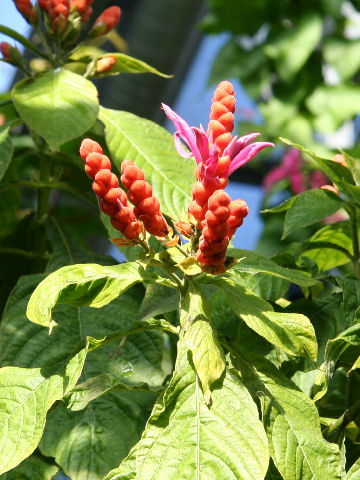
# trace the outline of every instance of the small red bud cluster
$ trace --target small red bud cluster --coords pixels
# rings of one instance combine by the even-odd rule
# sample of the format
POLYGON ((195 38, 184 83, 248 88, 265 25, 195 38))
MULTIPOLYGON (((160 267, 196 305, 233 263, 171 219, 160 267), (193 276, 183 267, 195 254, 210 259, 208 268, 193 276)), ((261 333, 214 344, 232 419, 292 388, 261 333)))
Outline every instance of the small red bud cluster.
POLYGON ((4 58, 3 59, 9 63, 10 63, 16 66, 21 66, 23 63, 23 58, 21 53, 18 49, 18 48, 12 45, 7 42, 1 42, 0 47, 1 52, 4 58))
POLYGON ((53 32, 57 33, 61 33, 65 31, 67 24, 68 18, 70 11, 70 5, 69 0, 51 0, 47 1, 39 1, 40 8, 44 10, 49 15, 51 23, 51 28, 53 32))
POLYGON ((15 5, 17 9, 30 24, 35 24, 37 20, 37 11, 36 7, 32 4, 30 0, 14 0, 15 5))
POLYGON ((91 37, 97 37, 101 35, 105 35, 112 30, 118 25, 121 15, 121 9, 117 6, 111 6, 102 12, 102 13, 95 21, 93 27, 91 31, 91 37))
POLYGON ((160 209, 160 203, 157 197, 152 195, 152 187, 145 179, 144 172, 131 161, 125 160, 122 164, 121 169, 122 173, 121 180, 128 192, 127 193, 119 187, 119 181, 116 175, 111 172, 111 163, 108 157, 103 154, 101 146, 96 142, 90 139, 84 139, 80 148, 80 155, 85 162, 85 171, 94 181, 92 187, 94 192, 97 196, 100 209, 110 217, 111 224, 129 240, 137 239, 144 228, 150 233, 159 237, 163 237, 170 233, 170 229, 160 209), (127 200, 131 201, 135 207, 134 209, 127 205, 127 200))
POLYGON ((248 209, 246 203, 242 200, 238 200, 232 201, 228 194, 223 190, 216 190, 210 197, 207 203, 208 209, 205 215, 202 232, 199 241, 199 248, 196 255, 198 262, 205 266, 203 270, 212 273, 224 273, 226 269, 224 265, 226 258, 226 251, 231 237, 235 232, 236 228, 242 224, 244 218, 248 213, 248 209))
POLYGON ((152 195, 152 187, 146 180, 145 182, 144 172, 132 162, 129 160, 125 160, 121 166, 122 175, 121 176, 121 181, 128 190, 128 197, 135 207, 134 211, 136 218, 142 221, 146 230, 150 233, 159 237, 163 237, 170 233, 170 229, 166 221, 161 212, 159 199, 152 195))
POLYGON ((232 137, 231 133, 234 127, 234 122, 235 100, 233 85, 228 81, 223 81, 218 84, 213 96, 210 117, 210 121, 208 125, 208 132, 212 131, 213 139, 221 154, 231 141, 232 137))
POLYGON ((126 192, 119 187, 119 181, 116 175, 111 172, 111 163, 109 158, 103 154, 101 146, 96 142, 90 139, 84 139, 80 148, 80 154, 85 163, 85 171, 94 181, 92 187, 94 192, 97 196, 100 209, 110 217, 111 224, 125 236, 129 240, 133 240, 139 237, 142 230, 142 226, 140 222, 136 220, 133 208, 127 205, 127 197, 126 192))
POLYGON ((93 10, 91 6, 93 2, 93 0, 71 0, 70 5, 70 9, 71 11, 76 10, 80 16, 83 23, 87 22, 90 18, 92 14, 93 10))

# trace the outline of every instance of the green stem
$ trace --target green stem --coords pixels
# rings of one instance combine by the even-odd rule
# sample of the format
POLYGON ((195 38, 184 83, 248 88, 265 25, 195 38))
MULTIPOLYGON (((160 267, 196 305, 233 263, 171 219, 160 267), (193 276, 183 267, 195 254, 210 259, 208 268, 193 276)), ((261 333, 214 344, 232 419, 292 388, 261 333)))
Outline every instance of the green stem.
POLYGON ((45 36, 41 30, 38 26, 35 26, 36 33, 37 33, 43 45, 44 46, 48 56, 47 60, 50 61, 52 58, 53 60, 53 53, 45 36))
MULTIPOLYGON (((45 223, 48 214, 49 208, 49 198, 50 200, 51 187, 47 188, 46 187, 39 189, 38 194, 37 215, 37 219, 39 223, 45 223)), ((51 167, 50 161, 46 154, 41 153, 40 164, 40 177, 42 182, 49 184, 50 177, 51 167)))

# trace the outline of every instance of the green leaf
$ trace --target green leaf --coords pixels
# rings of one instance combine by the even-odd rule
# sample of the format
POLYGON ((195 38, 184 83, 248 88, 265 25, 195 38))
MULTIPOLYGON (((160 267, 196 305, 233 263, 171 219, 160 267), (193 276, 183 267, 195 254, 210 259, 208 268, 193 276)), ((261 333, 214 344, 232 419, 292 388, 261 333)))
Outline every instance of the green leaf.
POLYGON ((322 32, 322 19, 320 15, 314 13, 302 17, 293 28, 289 29, 285 32, 281 33, 271 42, 267 43, 264 49, 265 54, 270 58, 275 61, 279 75, 285 81, 290 81, 294 76, 303 66, 315 48, 320 40, 322 32))
POLYGON ((84 382, 75 386, 69 393, 66 398, 67 404, 67 408, 73 411, 78 411, 82 410, 93 400, 111 391, 121 390, 124 391, 138 391, 153 392, 157 393, 161 391, 161 387, 151 386, 144 382, 136 384, 128 383, 124 380, 120 379, 111 373, 105 373, 88 379, 84 382))
POLYGON ((87 352, 87 346, 79 351, 70 361, 64 371, 60 371, 49 377, 43 376, 41 368, 33 368, 5 367, 0 369, 0 436, 2 440, 0 446, 0 473, 3 473, 15 467, 35 450, 42 436, 45 424, 46 415, 51 406, 73 387, 81 373, 87 352))
POLYGON ((221 346, 211 326, 207 320, 196 320, 186 331, 184 337, 184 341, 186 345, 192 353, 192 358, 196 372, 199 377, 204 395, 205 402, 209 406, 211 397, 211 387, 214 382, 220 378, 224 371, 225 367, 225 357, 221 346))
POLYGON ((191 352, 196 372, 200 380, 206 403, 210 405, 211 389, 211 385, 220 378, 225 368, 225 360, 223 351, 221 346, 210 323, 210 314, 209 309, 200 290, 192 282, 188 281, 188 287, 186 291, 182 293, 180 305, 180 324, 185 333, 184 338, 184 342, 191 352))
POLYGON ((272 306, 264 300, 243 287, 232 279, 220 278, 214 280, 214 284, 223 289, 227 294, 228 301, 235 313, 243 319, 248 326, 271 343, 287 353, 311 359, 315 364, 317 359, 317 345, 314 328, 306 316, 299 314, 274 312, 272 306))
POLYGON ((287 211, 285 216, 283 238, 285 238, 294 231, 316 223, 322 220, 336 212, 345 205, 339 196, 331 192, 321 189, 313 189, 301 193, 295 196, 295 199, 287 211))
POLYGON ((358 459, 352 466, 348 472, 347 473, 345 480, 360 480, 360 459, 358 459))
POLYGON ((123 53, 107 53, 99 57, 98 60, 102 58, 110 56, 115 58, 116 62, 109 71, 102 73, 95 73, 94 77, 101 77, 106 76, 117 75, 121 73, 131 73, 135 74, 146 73, 150 73, 166 78, 172 78, 172 75, 168 75, 160 72, 160 71, 146 63, 136 58, 130 56, 123 53))
POLYGON ((319 282, 304 273, 277 265, 276 263, 260 254, 248 250, 236 249, 229 249, 228 251, 229 255, 239 259, 238 263, 228 271, 228 273, 233 272, 237 275, 240 275, 244 273, 249 274, 255 274, 262 273, 289 281, 301 286, 311 286, 316 284, 319 282))
POLYGON ((85 133, 95 122, 98 112, 98 101, 96 88, 92 83, 81 76, 64 69, 55 69, 32 79, 26 79, 17 83, 12 90, 13 101, 16 109, 28 126, 45 139, 53 150, 57 150, 62 144, 85 133))
MULTIPOLYGON (((336 364, 341 356, 349 347, 353 346, 360 347, 360 324, 355 324, 342 332, 334 338, 328 341, 325 349, 324 360, 323 364, 320 366, 318 374, 315 378, 313 396, 314 394, 314 401, 320 400, 325 395, 330 380, 336 368, 336 364)), ((355 368, 354 366, 349 369, 355 368)), ((355 367, 356 369, 356 361, 355 363, 355 367)))
POLYGON ((196 374, 188 361, 187 351, 181 341, 178 346, 178 358, 172 379, 163 396, 156 404, 142 438, 129 457, 120 468, 113 471, 105 478, 108 480, 137 478, 137 480, 171 478, 175 479, 196 478, 231 480, 237 478, 247 480, 264 480, 268 464, 266 437, 255 404, 237 376, 228 370, 221 385, 213 391, 211 408, 206 407, 196 374))
POLYGON ((8 472, 0 476, 0 480, 51 480, 58 471, 59 467, 43 457, 33 454, 21 463, 16 467, 8 472))
POLYGON ((9 126, 2 126, 0 129, 0 181, 1 181, 11 161, 13 154, 13 147, 11 139, 9 133, 9 126))
MULTIPOLYGON (((252 367, 248 361, 243 361, 238 357, 233 361, 240 373, 242 381, 248 387, 255 397, 261 396, 262 400, 264 420, 269 441, 271 457, 284 480, 340 480, 342 468, 339 449, 337 445, 326 442, 322 437, 318 412, 313 402, 288 379, 269 362, 264 359, 251 359, 252 367)), ((249 358, 249 353, 242 349, 242 354, 249 358)))
POLYGON ((308 257, 314 259, 318 266, 319 270, 326 271, 339 266, 344 265, 350 261, 349 255, 353 254, 350 224, 346 221, 340 221, 322 228, 313 235, 310 240, 311 249, 307 250, 306 247, 303 255, 308 257), (314 248, 318 242, 327 242, 329 249, 322 245, 318 248, 314 248), (336 247, 341 247, 348 251, 348 254, 336 249, 336 247), (330 248, 332 244, 335 248, 330 248))
POLYGON ((144 271, 140 264, 132 262, 111 266, 103 266, 95 264, 74 265, 63 267, 51 274, 39 284, 30 299, 27 310, 27 315, 30 321, 51 328, 57 324, 52 319, 52 310, 56 304, 88 305, 94 308, 99 308, 109 303, 135 284, 142 281, 144 271))
POLYGON ((124 159, 132 160, 136 165, 144 170, 147 180, 151 183, 154 193, 160 199, 162 211, 176 220, 182 217, 182 211, 186 210, 191 199, 190 193, 194 180, 194 160, 181 158, 175 150, 172 136, 163 128, 148 120, 126 112, 101 108, 99 118, 105 125, 106 141, 113 159, 119 168, 124 159))

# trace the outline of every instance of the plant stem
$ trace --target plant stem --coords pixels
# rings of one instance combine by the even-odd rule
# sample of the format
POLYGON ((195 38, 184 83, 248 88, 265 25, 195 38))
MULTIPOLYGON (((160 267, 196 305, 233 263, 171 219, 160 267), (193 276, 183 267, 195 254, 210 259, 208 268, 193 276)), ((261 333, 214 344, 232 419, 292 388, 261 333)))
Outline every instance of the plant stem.
POLYGON ((345 430, 348 424, 359 414, 360 410, 360 400, 357 400, 350 408, 346 409, 344 413, 336 420, 329 427, 326 434, 326 440, 337 443, 340 445, 342 442, 345 430))

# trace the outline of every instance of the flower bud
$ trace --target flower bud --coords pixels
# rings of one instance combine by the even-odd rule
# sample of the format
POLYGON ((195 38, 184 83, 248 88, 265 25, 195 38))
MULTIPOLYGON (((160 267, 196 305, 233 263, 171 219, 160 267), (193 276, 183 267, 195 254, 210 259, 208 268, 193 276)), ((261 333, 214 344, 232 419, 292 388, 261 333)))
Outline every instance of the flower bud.
POLYGON ((31 2, 30 0, 14 0, 15 5, 17 9, 30 24, 34 24, 38 21, 37 9, 31 2))
POLYGON ((116 57, 113 55, 106 55, 106 56, 98 60, 96 64, 96 72, 99 73, 104 73, 110 71, 116 63, 117 61, 116 57))
POLYGON ((92 140, 88 138, 87 138, 82 141, 80 148, 80 155, 81 157, 85 162, 87 157, 90 153, 95 152, 102 154, 103 152, 101 146, 97 142, 92 140))
POLYGON ((107 34, 108 32, 112 30, 118 25, 121 15, 121 9, 117 6, 111 6, 102 12, 102 14, 96 19, 90 34, 91 37, 96 37, 107 34))

